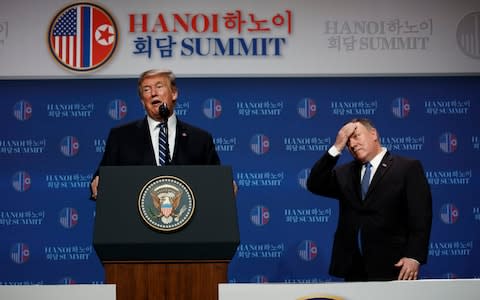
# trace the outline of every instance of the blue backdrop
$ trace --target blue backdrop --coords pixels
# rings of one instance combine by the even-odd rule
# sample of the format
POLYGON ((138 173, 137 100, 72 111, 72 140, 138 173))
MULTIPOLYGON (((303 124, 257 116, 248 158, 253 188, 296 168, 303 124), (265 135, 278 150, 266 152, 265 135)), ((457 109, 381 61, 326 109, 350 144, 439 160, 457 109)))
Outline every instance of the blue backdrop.
MULTIPOLYGON (((371 118, 379 129, 383 145, 395 153, 420 159, 423 163, 433 194, 433 224, 428 264, 422 269, 421 278, 467 278, 480 276, 480 253, 477 247, 480 237, 480 203, 478 199, 480 163, 480 77, 358 77, 350 78, 178 78, 179 99, 176 111, 179 118, 208 130, 212 133, 223 164, 232 166, 239 189, 237 202, 241 241, 229 269, 229 281, 234 282, 319 282, 337 280, 327 274, 333 235, 337 220, 337 201, 316 196, 305 190, 305 180, 312 165, 334 141, 337 132, 344 122, 355 117, 371 118)), ((56 80, 0 80, 0 119, 2 130, 0 136, 1 184, 2 200, 0 204, 0 284, 103 283, 103 269, 91 244, 95 214, 95 202, 89 200, 89 182, 103 152, 109 128, 145 116, 137 95, 136 79, 90 79, 56 80)), ((351 159, 348 154, 343 154, 342 161, 351 159)))

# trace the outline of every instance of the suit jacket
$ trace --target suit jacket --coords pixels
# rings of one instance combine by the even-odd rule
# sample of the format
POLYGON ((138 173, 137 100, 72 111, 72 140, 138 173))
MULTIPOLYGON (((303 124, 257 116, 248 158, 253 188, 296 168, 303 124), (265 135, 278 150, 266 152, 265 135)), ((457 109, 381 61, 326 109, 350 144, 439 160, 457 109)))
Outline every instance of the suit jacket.
POLYGON ((339 203, 339 217, 334 239, 329 274, 343 278, 351 267, 353 255, 358 247, 358 233, 361 228, 361 239, 362 251, 368 276, 372 278, 384 278, 393 272, 398 273, 399 269, 393 266, 402 257, 414 258, 422 264, 427 260, 432 217, 432 200, 430 188, 422 166, 418 160, 414 160, 386 153, 372 179, 367 193, 364 200, 361 199, 361 188, 360 181, 362 164, 356 161, 350 162, 335 168, 339 157, 332 157, 328 152, 312 167, 307 183, 308 190, 315 194, 338 199, 339 203))
MULTIPOLYGON (((100 166, 144 165, 156 165, 155 157, 146 116, 144 119, 136 121, 111 129, 106 143, 105 150, 100 166)), ((211 134, 201 129, 181 121, 177 119, 176 136, 174 150, 171 162, 172 165, 216 165, 220 164, 220 160, 215 148, 211 134)), ((96 175, 99 174, 97 169, 96 175)))

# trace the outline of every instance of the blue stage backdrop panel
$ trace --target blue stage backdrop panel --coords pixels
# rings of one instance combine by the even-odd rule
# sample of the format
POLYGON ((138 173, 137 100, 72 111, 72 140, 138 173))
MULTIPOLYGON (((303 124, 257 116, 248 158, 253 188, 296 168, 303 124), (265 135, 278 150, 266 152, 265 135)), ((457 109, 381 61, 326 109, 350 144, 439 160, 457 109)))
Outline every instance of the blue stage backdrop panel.
MULTIPOLYGON (((480 255, 478 246, 480 234, 480 203, 476 197, 479 190, 480 155, 480 77, 467 77, 373 77, 337 78, 178 78, 179 97, 176 113, 179 118, 208 130, 212 133, 223 164, 232 166, 239 189, 237 201, 241 243, 229 267, 229 282, 295 282, 310 283, 339 280, 327 274, 333 236, 337 222, 338 208, 336 200, 311 195, 305 188, 305 181, 312 165, 334 142, 337 131, 344 122, 355 117, 369 117, 377 124, 384 146, 397 153, 421 159, 433 193, 433 224, 428 264, 421 270, 421 278, 463 278, 480 277, 480 255)), ((0 206, 0 266, 0 284, 43 284, 102 283, 104 279, 103 269, 92 246, 93 223, 95 216, 95 202, 89 200, 89 183, 104 150, 105 140, 110 128, 145 116, 137 94, 137 79, 31 80, 0 80, 1 101, 0 168, 2 199, 0 206)), ((341 159, 346 162, 350 157, 346 152, 341 159)))

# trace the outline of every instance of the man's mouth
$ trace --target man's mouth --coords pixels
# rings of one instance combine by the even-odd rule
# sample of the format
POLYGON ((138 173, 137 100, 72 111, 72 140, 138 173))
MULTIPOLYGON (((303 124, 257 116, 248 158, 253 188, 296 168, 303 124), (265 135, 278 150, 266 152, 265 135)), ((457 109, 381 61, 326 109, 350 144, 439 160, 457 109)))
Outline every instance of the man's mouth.
POLYGON ((153 100, 152 100, 151 104, 153 105, 157 105, 161 104, 161 101, 157 99, 153 100))

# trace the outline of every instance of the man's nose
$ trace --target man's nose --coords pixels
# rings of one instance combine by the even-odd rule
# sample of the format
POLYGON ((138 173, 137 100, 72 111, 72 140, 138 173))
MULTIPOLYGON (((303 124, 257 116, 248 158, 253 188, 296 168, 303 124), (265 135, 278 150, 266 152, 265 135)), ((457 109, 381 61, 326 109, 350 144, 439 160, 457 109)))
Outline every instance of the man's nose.
POLYGON ((349 142, 349 146, 351 150, 355 150, 356 146, 357 143, 353 140, 350 140, 349 142))

